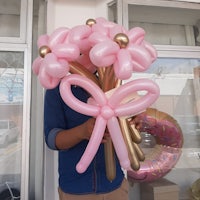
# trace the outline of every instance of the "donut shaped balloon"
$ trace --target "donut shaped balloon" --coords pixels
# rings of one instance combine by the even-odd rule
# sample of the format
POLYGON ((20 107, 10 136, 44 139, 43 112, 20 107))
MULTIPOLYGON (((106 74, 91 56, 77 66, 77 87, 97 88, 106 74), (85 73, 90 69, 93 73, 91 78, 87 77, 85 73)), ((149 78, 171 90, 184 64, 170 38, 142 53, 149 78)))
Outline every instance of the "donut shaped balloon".
POLYGON ((175 166, 178 161, 181 154, 181 148, 183 144, 183 135, 180 127, 175 119, 166 113, 157 110, 152 108, 148 108, 147 111, 139 115, 138 119, 141 123, 140 132, 145 132, 151 135, 155 138, 156 144, 152 150, 146 154, 145 159, 142 163, 141 161, 140 169, 137 171, 133 171, 131 170, 127 172, 128 178, 130 181, 137 182, 148 182, 156 180, 164 176, 175 166))

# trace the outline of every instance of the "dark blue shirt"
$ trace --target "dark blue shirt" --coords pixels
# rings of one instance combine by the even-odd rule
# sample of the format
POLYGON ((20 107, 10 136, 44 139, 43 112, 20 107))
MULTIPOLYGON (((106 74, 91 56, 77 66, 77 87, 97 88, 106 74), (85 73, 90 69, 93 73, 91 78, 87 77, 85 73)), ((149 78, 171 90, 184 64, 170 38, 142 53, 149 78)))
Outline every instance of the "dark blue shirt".
MULTIPOLYGON (((59 91, 59 87, 51 90, 47 90, 45 95, 44 116, 44 122, 45 140, 49 148, 59 151, 59 166, 58 170, 59 174, 59 186, 65 193, 78 194, 101 193, 105 193, 110 192, 118 188, 121 184, 124 177, 123 171, 122 171, 118 160, 116 157, 116 178, 111 182, 107 179, 106 174, 104 155, 104 148, 103 144, 101 144, 95 157, 91 163, 88 168, 84 173, 80 174, 76 171, 76 165, 79 161, 89 141, 84 140, 78 144, 71 148, 64 150, 59 150, 55 147, 55 140, 56 136, 60 130, 70 129, 79 125, 85 122, 90 117, 81 114, 73 110, 68 106, 64 102, 61 97, 59 91)), ((83 89, 79 87, 73 86, 72 89, 73 94, 81 101, 86 102, 89 96, 83 89)))

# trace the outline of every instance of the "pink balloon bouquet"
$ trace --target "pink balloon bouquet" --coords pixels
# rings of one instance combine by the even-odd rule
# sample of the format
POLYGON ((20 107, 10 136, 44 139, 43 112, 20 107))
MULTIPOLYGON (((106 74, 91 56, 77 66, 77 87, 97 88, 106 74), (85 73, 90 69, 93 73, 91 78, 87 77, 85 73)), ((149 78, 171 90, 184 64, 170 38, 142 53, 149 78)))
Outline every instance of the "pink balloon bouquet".
MULTIPOLYGON (((96 18, 96 20, 90 19, 87 21, 86 25, 82 25, 71 28, 58 28, 50 35, 44 35, 39 37, 38 42, 38 46, 40 55, 33 63, 33 71, 37 76, 42 86, 48 89, 55 88, 60 82, 60 94, 66 104, 76 111, 96 118, 96 123, 91 138, 88 143, 87 147, 76 168, 79 173, 83 173, 88 167, 95 155, 102 140, 106 126, 109 130, 114 147, 122 167, 127 170, 131 170, 129 155, 121 130, 118 120, 121 117, 129 117, 137 114, 143 111, 153 104, 159 96, 159 88, 153 81, 146 79, 130 80, 133 72, 141 72, 147 69, 157 57, 157 53, 155 49, 151 44, 144 40, 145 32, 142 28, 138 27, 127 30, 122 26, 102 18, 96 18), (122 85, 115 84, 111 87, 104 88, 105 85, 100 86, 92 81, 91 77, 96 75, 101 79, 102 75, 107 76, 105 72, 109 68, 112 73, 110 81, 114 77, 115 80, 129 80, 127 83, 122 85), (71 91, 71 85, 78 85, 92 95, 87 103, 82 102, 75 97, 71 91), (79 73, 79 75, 70 73, 70 63, 80 63, 87 70, 83 74, 79 73), (105 90, 115 88, 111 95, 107 97, 105 90), (143 96, 139 95, 138 91, 147 91, 143 96), (138 98, 132 97, 133 93, 138 98)), ((103 78, 100 84, 105 84, 103 78)))

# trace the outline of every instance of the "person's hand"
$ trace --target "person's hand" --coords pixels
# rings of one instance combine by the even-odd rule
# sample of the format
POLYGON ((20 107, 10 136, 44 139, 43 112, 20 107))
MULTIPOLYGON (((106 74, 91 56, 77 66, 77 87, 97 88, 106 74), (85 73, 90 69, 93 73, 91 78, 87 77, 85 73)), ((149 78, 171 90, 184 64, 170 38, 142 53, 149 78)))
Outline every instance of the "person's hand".
POLYGON ((87 120, 83 125, 83 138, 89 140, 93 131, 96 119, 95 118, 91 118, 87 120))
POLYGON ((106 143, 111 137, 110 138, 110 134, 107 127, 106 128, 104 134, 104 136, 102 142, 102 143, 106 143))
MULTIPOLYGON (((90 118, 90 119, 86 121, 83 125, 84 133, 83 138, 89 140, 93 131, 96 119, 94 118, 90 118)), ((108 131, 107 127, 106 127, 103 139, 102 138, 102 143, 105 143, 110 137, 109 131, 108 131)))
POLYGON ((140 114, 135 116, 134 116, 129 119, 129 123, 130 125, 134 125, 137 130, 140 130, 142 126, 142 119, 141 121, 142 117, 142 114, 140 114))

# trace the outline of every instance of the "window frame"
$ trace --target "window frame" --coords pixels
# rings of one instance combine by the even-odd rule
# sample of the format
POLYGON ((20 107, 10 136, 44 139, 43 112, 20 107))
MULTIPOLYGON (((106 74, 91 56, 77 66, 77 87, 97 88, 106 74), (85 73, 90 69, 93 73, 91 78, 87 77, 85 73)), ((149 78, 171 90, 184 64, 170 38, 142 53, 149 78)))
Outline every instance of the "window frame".
MULTIPOLYGON (((165 7, 180 8, 192 9, 196 9, 200 11, 200 3, 194 3, 194 1, 187 1, 185 0, 184 2, 179 0, 170 1, 166 0, 142 0, 144 1, 136 0, 122 0, 117 3, 122 2, 122 23, 124 27, 128 28, 129 26, 129 22, 128 18, 129 14, 128 13, 128 9, 129 5, 137 5, 165 7)), ((154 45, 158 53, 158 57, 182 58, 200 58, 200 46, 186 46, 166 45, 154 45)))

